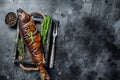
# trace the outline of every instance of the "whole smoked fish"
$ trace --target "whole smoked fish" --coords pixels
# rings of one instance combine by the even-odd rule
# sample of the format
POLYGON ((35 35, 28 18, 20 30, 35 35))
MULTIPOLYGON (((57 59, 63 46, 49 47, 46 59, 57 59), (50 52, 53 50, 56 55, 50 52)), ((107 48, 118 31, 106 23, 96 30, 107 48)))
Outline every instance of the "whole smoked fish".
POLYGON ((38 67, 40 71, 41 77, 42 80, 50 80, 50 77, 45 68, 44 65, 45 61, 44 63, 44 55, 42 49, 41 37, 40 33, 37 28, 33 20, 30 15, 23 10, 19 8, 17 11, 18 17, 18 21, 20 34, 28 48, 33 61, 37 66, 38 67))

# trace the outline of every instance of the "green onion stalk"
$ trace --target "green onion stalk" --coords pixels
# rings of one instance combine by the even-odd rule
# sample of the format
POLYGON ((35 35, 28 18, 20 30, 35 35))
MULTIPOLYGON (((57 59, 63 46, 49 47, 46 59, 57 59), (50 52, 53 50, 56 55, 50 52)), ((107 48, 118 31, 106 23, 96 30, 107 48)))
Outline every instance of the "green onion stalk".
POLYGON ((33 33, 34 32, 30 32, 29 35, 29 36, 32 41, 33 42, 34 42, 33 33))
POLYGON ((24 42, 22 38, 18 40, 18 50, 21 57, 24 57, 25 55, 24 46, 24 42))
POLYGON ((48 32, 48 31, 50 24, 51 19, 50 16, 46 16, 42 22, 41 26, 42 25, 41 31, 40 29, 42 39, 42 43, 45 44, 46 44, 46 40, 48 32))

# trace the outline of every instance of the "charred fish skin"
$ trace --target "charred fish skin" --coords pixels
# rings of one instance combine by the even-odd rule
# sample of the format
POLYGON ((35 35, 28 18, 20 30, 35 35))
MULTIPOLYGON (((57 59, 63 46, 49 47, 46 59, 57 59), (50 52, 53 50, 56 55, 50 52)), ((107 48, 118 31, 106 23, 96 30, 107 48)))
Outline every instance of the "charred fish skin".
POLYGON ((20 33, 24 41, 28 48, 31 55, 33 61, 38 67, 40 71, 42 79, 45 80, 50 80, 50 77, 46 70, 44 66, 44 55, 42 49, 41 36, 38 30, 37 29, 35 24, 33 20, 30 15, 23 10, 19 8, 17 11, 18 17, 18 21, 20 33), (33 35, 33 42, 31 39, 29 35, 32 31, 33 35))

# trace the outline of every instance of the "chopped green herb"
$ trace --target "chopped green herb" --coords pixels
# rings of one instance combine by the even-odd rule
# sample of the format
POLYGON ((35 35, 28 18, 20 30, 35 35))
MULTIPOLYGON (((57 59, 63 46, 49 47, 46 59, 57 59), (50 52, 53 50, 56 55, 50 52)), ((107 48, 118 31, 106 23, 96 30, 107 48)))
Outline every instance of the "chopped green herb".
POLYGON ((33 42, 34 42, 33 33, 31 32, 30 31, 29 36, 32 41, 33 42))
POLYGON ((50 24, 51 19, 50 16, 46 16, 42 22, 41 26, 42 25, 41 31, 42 41, 43 45, 44 44, 46 43, 46 39, 47 37, 48 31, 50 24))

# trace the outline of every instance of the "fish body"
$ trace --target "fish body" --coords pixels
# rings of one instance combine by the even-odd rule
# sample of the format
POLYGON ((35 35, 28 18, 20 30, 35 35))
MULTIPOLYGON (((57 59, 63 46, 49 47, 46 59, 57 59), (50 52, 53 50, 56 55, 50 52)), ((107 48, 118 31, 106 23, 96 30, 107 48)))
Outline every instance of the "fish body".
POLYGON ((33 61, 37 66, 39 68, 41 75, 42 80, 50 80, 50 77, 45 68, 44 65, 45 61, 44 63, 44 55, 42 49, 42 42, 40 33, 35 24, 33 20, 30 15, 23 10, 19 8, 17 11, 18 15, 18 21, 20 34, 24 41, 26 45, 27 46, 33 61))

